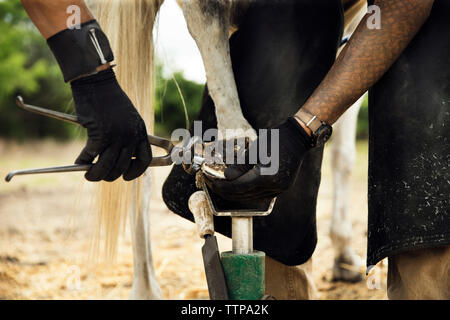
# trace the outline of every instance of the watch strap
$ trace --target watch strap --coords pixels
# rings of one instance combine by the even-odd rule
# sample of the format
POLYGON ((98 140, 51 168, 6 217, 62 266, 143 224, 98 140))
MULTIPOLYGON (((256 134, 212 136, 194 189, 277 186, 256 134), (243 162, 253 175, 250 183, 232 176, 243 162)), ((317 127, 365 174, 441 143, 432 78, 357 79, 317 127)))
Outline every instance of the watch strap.
POLYGON ((311 114, 305 111, 300 109, 299 111, 294 117, 303 122, 312 132, 312 134, 315 134, 319 128, 323 125, 323 123, 318 117, 311 114))

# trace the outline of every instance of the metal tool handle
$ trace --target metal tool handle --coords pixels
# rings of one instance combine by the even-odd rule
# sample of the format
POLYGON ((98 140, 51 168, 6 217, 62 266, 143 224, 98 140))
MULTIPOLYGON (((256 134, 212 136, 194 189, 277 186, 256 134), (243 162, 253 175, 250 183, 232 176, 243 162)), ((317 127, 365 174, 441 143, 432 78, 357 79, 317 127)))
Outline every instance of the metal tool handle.
POLYGON ((188 206, 194 218, 200 238, 204 238, 208 235, 214 235, 214 225, 213 216, 210 211, 205 192, 202 191, 198 191, 191 195, 188 201, 188 206))
POLYGON ((16 104, 21 108, 27 111, 28 111, 45 116, 64 121, 80 125, 79 120, 78 122, 77 116, 73 115, 67 114, 60 112, 31 105, 25 104, 23 99, 21 96, 17 96, 16 99, 16 104))
POLYGON ((39 174, 50 173, 73 172, 86 171, 90 169, 92 165, 90 164, 88 165, 72 165, 55 167, 43 168, 36 169, 22 170, 13 171, 8 174, 5 179, 6 182, 9 182, 14 176, 19 175, 39 174))
MULTIPOLYGON (((92 164, 86 165, 73 165, 53 167, 34 169, 13 171, 9 173, 5 179, 8 183, 15 175, 43 174, 41 173, 56 173, 69 172, 86 171, 91 168, 92 164)), ((22 109, 45 116, 64 121, 80 125, 77 116, 43 108, 31 105, 25 104, 21 96, 16 96, 16 104, 22 109)), ((166 155, 158 157, 153 157, 149 167, 168 166, 173 163, 171 155, 174 145, 171 141, 157 136, 148 135, 148 140, 150 145, 164 149, 167 153, 166 155)))

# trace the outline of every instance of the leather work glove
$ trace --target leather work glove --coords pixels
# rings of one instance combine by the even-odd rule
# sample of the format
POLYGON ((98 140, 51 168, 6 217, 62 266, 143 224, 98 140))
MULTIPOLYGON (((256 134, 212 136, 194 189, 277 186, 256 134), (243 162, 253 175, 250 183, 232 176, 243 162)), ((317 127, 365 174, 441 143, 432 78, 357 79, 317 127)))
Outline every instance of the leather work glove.
POLYGON ((83 127, 87 128, 88 140, 86 145, 76 160, 75 164, 90 164, 99 154, 99 159, 85 175, 86 179, 90 181, 114 181, 122 175, 124 180, 133 180, 144 173, 152 160, 152 152, 148 141, 145 123, 126 94, 121 88, 117 81, 113 69, 107 69, 96 74, 78 79, 71 82, 72 91, 78 118, 83 127))
MULTIPOLYGON (((258 141, 253 142, 246 151, 247 155, 245 154, 246 164, 239 164, 229 165, 225 171, 225 180, 216 180, 206 179, 206 182, 211 190, 223 198, 233 201, 249 201, 267 198, 273 198, 285 191, 294 184, 298 172, 305 155, 312 147, 311 138, 294 118, 290 118, 277 127, 272 129, 279 129, 279 141, 271 140, 270 129, 268 136, 268 145, 266 150, 270 150, 274 143, 279 145, 279 148, 275 148, 275 152, 278 151, 279 159, 279 164, 278 171, 273 174, 264 174, 262 169, 270 167, 272 163, 262 164, 260 160, 254 165, 248 163, 250 157, 248 155, 256 151, 252 148, 258 148, 258 141)), ((272 162, 275 155, 271 153, 272 162)))

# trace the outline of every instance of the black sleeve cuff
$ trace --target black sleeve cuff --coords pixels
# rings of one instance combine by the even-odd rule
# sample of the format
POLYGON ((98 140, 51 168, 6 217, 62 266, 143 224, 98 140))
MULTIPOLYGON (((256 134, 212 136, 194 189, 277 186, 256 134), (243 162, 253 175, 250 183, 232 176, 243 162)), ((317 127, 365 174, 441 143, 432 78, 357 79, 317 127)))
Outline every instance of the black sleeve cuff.
POLYGON ((64 80, 67 82, 82 76, 96 73, 98 66, 114 60, 114 57, 109 42, 96 20, 91 20, 80 25, 80 28, 66 29, 58 33, 47 39, 47 43, 54 55, 64 76, 64 80))

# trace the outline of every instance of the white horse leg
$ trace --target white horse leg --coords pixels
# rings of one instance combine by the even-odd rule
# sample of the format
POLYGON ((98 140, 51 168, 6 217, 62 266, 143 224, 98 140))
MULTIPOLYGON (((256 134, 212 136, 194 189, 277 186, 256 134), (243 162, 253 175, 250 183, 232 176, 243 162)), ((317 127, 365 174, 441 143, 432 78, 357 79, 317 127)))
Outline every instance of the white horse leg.
POLYGON ((137 300, 153 300, 162 299, 162 295, 160 287, 157 281, 154 269, 151 247, 149 216, 149 209, 151 186, 151 176, 148 169, 142 179, 142 192, 141 207, 139 211, 134 206, 132 213, 132 228, 131 232, 132 236, 134 269, 133 274, 133 283, 130 295, 130 299, 137 300))
POLYGON ((186 20, 189 31, 196 42, 201 54, 205 68, 208 88, 210 94, 215 104, 219 133, 220 137, 230 139, 246 136, 253 140, 257 138, 256 133, 244 117, 241 108, 231 62, 228 33, 230 28, 231 0, 217 0, 211 1, 189 0, 178 0, 186 20), (225 131, 228 129, 240 129, 242 131, 232 133, 225 131), (242 130, 246 132, 243 135, 242 130))
POLYGON ((333 269, 333 280, 356 281, 362 280, 362 274, 358 271, 362 264, 361 258, 355 252, 351 246, 352 230, 352 224, 349 207, 349 198, 350 178, 356 156, 355 143, 357 118, 360 107, 365 96, 363 96, 343 115, 333 127, 334 130, 331 150, 332 156, 333 182, 333 210, 330 228, 330 235, 335 253, 335 257, 333 269))

